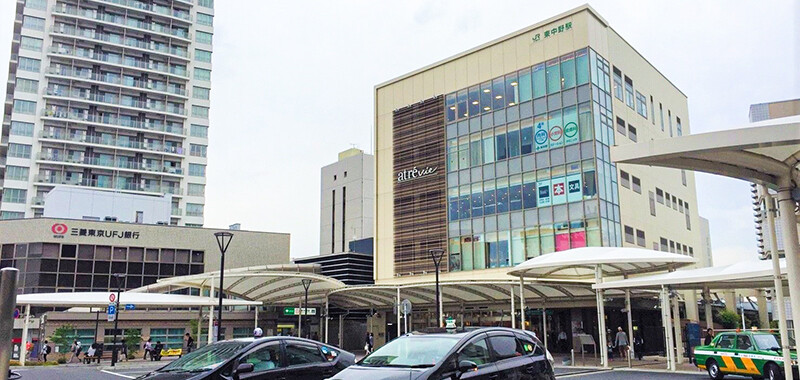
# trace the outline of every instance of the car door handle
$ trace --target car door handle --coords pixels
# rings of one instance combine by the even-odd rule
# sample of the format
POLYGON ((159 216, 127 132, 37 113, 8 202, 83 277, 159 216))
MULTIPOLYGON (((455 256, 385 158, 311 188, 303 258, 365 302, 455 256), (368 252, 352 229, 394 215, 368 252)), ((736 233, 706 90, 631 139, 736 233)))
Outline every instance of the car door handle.
POLYGON ((489 376, 489 379, 492 380, 497 379, 499 376, 499 374, 493 374, 489 376))

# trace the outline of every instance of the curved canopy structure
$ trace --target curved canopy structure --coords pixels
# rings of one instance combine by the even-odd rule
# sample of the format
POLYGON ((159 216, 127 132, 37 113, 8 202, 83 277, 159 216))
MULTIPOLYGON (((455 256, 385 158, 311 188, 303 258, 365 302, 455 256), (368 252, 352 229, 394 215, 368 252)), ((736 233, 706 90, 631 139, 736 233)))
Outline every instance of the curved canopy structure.
MULTIPOLYGON (((308 304, 317 305, 323 304, 327 293, 335 289, 344 288, 345 284, 338 280, 325 276, 313 273, 314 265, 263 265, 226 270, 224 274, 224 291, 227 295, 249 300, 258 301, 268 304, 293 304, 305 298, 305 289, 302 281, 306 279, 311 281, 308 292, 308 304)), ((172 287, 218 288, 220 271, 161 279, 157 283, 132 290, 136 292, 162 292, 172 287)))
MULTIPOLYGON (((698 268, 698 269, 685 270, 608 282, 592 285, 596 289, 660 289, 662 285, 667 285, 674 289, 702 289, 706 287, 712 289, 731 289, 764 288, 773 286, 773 269, 772 262, 767 260, 750 260, 726 266, 698 268)), ((782 274, 786 273, 785 259, 781 259, 780 264, 782 274)))
MULTIPOLYGON (((71 307, 104 307, 111 303, 109 296, 113 294, 116 298, 116 292, 74 292, 72 293, 45 293, 23 294, 16 297, 16 304, 26 306, 71 307)), ((212 306, 218 305, 218 299, 207 297, 185 295, 150 293, 142 293, 129 291, 120 293, 120 304, 132 304, 139 308, 158 308, 212 306)), ((254 306, 261 305, 261 302, 235 299, 223 299, 224 306, 254 306)))
POLYGON ((749 124, 745 127, 721 131, 654 140, 633 144, 626 144, 613 147, 611 151, 612 160, 618 163, 636 164, 676 168, 703 172, 737 178, 775 188, 782 179, 790 178, 800 184, 800 173, 797 167, 800 157, 800 115, 784 118, 772 119, 749 124))
POLYGON ((664 271, 694 264, 698 260, 689 256, 646 249, 622 247, 584 247, 546 254, 523 262, 508 271, 509 276, 532 278, 544 280, 584 280, 594 282, 596 274, 596 267, 600 266, 604 277, 626 276, 636 274, 664 271))

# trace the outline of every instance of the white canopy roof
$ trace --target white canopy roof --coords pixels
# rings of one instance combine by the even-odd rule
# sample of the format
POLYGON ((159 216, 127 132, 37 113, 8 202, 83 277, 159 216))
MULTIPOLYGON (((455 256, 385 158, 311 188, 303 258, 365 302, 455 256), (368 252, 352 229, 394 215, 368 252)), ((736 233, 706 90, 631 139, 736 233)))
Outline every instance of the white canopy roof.
POLYGON ((595 280, 595 267, 600 264, 604 277, 623 276, 673 269, 696 263, 696 259, 692 257, 683 255, 638 248, 618 247, 585 247, 545 254, 526 261, 509 270, 508 274, 517 277, 527 277, 545 280, 595 280))
MULTIPOLYGON (((623 289, 627 288, 642 289, 659 289, 663 285, 668 285, 674 289, 701 289, 706 286, 712 289, 721 289, 732 288, 737 289, 767 287, 773 287, 773 269, 771 260, 749 260, 726 266, 698 268, 698 269, 685 270, 608 282, 592 285, 596 289, 623 289)), ((781 258, 781 269, 782 275, 786 273, 785 261, 781 258)))
MULTIPOLYGON (((116 292, 73 292, 71 293, 39 293, 18 295, 16 300, 18 305, 58 307, 104 307, 111 303, 110 298, 112 294, 116 297, 116 292)), ((195 307, 200 306, 218 306, 218 299, 214 298, 185 295, 150 293, 141 293, 128 291, 120 294, 120 305, 132 304, 137 308, 195 307)), ((261 305, 261 302, 232 299, 223 299, 224 306, 240 306, 261 305)))

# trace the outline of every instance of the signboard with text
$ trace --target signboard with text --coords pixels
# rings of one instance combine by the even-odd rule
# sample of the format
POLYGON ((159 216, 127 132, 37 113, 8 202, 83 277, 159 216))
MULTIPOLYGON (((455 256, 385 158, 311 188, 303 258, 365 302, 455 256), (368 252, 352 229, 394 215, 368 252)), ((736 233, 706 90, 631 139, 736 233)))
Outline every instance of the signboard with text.
POLYGON ((283 314, 286 316, 297 316, 301 315, 317 315, 317 308, 309 308, 289 307, 283 307, 283 314))

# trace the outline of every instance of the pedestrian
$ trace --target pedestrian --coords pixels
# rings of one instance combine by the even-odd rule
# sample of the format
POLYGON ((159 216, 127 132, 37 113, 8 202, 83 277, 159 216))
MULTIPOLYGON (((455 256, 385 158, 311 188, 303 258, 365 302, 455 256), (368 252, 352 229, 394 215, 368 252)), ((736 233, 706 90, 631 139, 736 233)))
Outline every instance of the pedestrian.
MULTIPOLYGON (((121 362, 123 358, 126 362, 128 359, 128 348, 126 342, 127 341, 123 338, 121 341, 121 356, 120 360, 121 362)), ((99 364, 99 360, 98 358, 98 362, 99 364)))
POLYGON ((85 364, 89 364, 92 362, 95 355, 97 345, 96 343, 92 343, 86 351, 83 358, 83 363, 85 364))
POLYGON ((253 332, 254 339, 255 338, 259 338, 263 337, 263 331, 261 328, 257 327, 256 327, 253 332))
POLYGON ((562 352, 566 352, 567 350, 567 335, 565 331, 561 330, 558 335, 557 340, 557 345, 558 349, 562 352))
POLYGON ((709 346, 707 345, 711 345, 712 342, 715 335, 714 334, 714 330, 711 328, 707 328, 705 340, 704 338, 704 345, 709 346))
POLYGON ((153 352, 151 354, 151 359, 155 361, 160 361, 161 359, 162 351, 164 347, 164 345, 159 341, 158 340, 153 348, 153 352))
POLYGON ((373 344, 372 334, 371 333, 367 333, 366 335, 365 342, 365 346, 364 348, 366 352, 366 354, 370 354, 372 352, 373 344))
POLYGON ((634 335, 634 341, 633 339, 634 347, 634 352, 638 360, 642 360, 644 352, 644 341, 640 333, 637 331, 634 335))
POLYGON ((47 362, 47 355, 51 352, 51 348, 48 343, 50 343, 46 340, 45 340, 43 345, 41 348, 41 360, 45 362, 47 362))
POLYGON ((74 359, 78 359, 78 362, 80 362, 80 358, 79 356, 82 350, 81 344, 79 341, 75 340, 71 346, 70 350, 71 352, 71 356, 69 360, 70 364, 73 360, 74 359))
POLYGON ((151 338, 148 338, 144 345, 144 353, 143 360, 147 360, 148 353, 150 356, 151 360, 153 360, 153 351, 152 342, 151 338))
POLYGON ((193 348, 194 342, 194 340, 190 334, 191 333, 187 333, 185 334, 186 340, 186 351, 187 353, 191 353, 193 348))
POLYGON ((615 344, 619 351, 621 359, 626 359, 627 357, 628 343, 629 345, 627 333, 623 331, 622 327, 618 327, 618 331, 615 337, 615 344))

